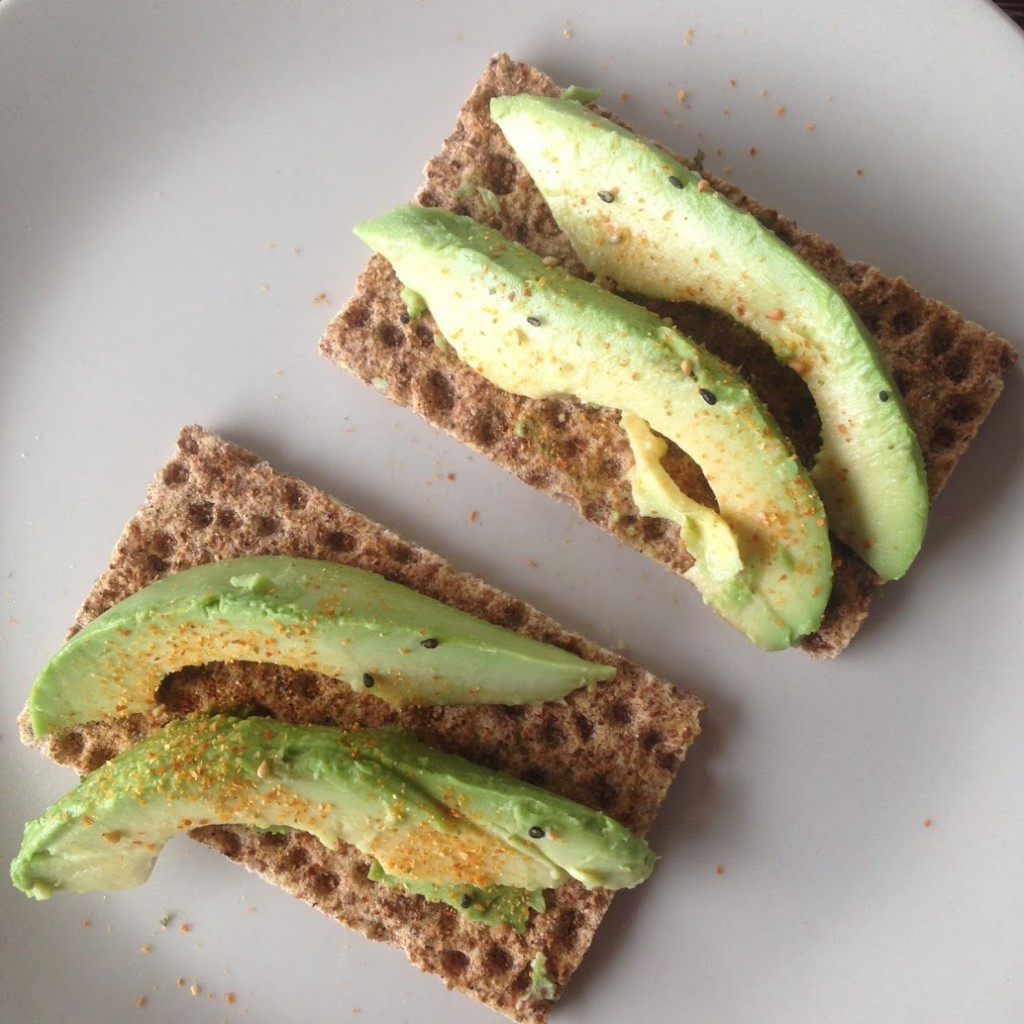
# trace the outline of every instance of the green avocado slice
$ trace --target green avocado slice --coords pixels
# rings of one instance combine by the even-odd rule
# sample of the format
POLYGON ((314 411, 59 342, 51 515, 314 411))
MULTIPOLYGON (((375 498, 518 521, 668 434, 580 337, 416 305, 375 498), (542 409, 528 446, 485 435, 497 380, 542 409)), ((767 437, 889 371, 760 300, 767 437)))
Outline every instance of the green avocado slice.
POLYGON ((727 313, 760 335, 806 382, 820 414, 822 444, 811 471, 822 498, 832 530, 886 580, 902 577, 920 549, 928 518, 928 489, 920 447, 895 384, 869 331, 838 291, 752 215, 737 208, 698 175, 650 143, 573 100, 523 94, 492 99, 490 112, 526 167, 583 264, 596 275, 610 278, 625 290, 660 299, 701 303, 727 313))
POLYGON ((542 891, 575 879, 590 889, 634 887, 650 875, 655 858, 646 842, 600 812, 426 745, 398 728, 350 730, 224 715, 176 720, 103 765, 26 827, 21 848, 10 869, 13 885, 34 898, 45 899, 57 892, 87 892, 135 887, 147 879, 162 848, 173 835, 206 824, 237 824, 266 829, 297 829, 311 833, 330 849, 349 843, 375 860, 374 875, 446 902, 477 919, 523 924, 529 909, 543 906, 542 891))
POLYGON ((152 709, 160 681, 175 669, 216 661, 268 662, 320 672, 347 682, 357 692, 369 692, 393 704, 511 704, 561 699, 575 688, 611 678, 616 670, 484 621, 368 571, 331 562, 266 555, 210 563, 167 576, 113 606, 72 637, 45 666, 32 687, 27 708, 36 738, 76 723, 152 709))
POLYGON ((572 395, 581 401, 629 412, 640 474, 653 461, 643 440, 654 430, 678 443, 701 467, 719 504, 704 517, 695 516, 692 501, 665 487, 633 488, 641 505, 656 491, 659 514, 672 516, 694 545, 695 565, 688 573, 707 603, 761 647, 772 650, 788 647, 819 625, 831 587, 832 556, 825 515, 817 492, 781 431, 738 374, 645 309, 543 262, 536 254, 476 222, 441 209, 406 205, 356 227, 356 234, 391 262, 401 282, 423 298, 443 335, 465 362, 502 389, 533 398, 572 395))

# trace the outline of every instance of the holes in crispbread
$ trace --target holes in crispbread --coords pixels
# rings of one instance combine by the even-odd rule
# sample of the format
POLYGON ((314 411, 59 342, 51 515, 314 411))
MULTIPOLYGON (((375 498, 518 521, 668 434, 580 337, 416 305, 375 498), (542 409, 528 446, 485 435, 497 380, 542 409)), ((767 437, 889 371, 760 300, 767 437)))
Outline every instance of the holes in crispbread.
POLYGON ((178 487, 187 483, 189 479, 189 471, 187 466, 180 462, 175 460, 167 464, 164 469, 162 475, 162 480, 165 485, 169 487, 178 487))

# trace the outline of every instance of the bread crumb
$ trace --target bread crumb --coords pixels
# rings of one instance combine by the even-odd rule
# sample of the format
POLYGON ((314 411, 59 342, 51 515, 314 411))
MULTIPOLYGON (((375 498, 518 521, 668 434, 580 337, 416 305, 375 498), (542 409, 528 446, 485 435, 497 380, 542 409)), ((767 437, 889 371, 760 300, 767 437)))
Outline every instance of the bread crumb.
POLYGON ((725 868, 723 864, 717 864, 715 870, 716 876, 721 876, 725 873, 725 868))
POLYGON ((775 115, 778 117, 782 117, 785 113, 786 108, 782 105, 778 105, 775 110, 775 115))
POLYGON ((316 304, 323 304, 327 302, 328 298, 326 292, 322 291, 312 298, 312 302, 316 304))
POLYGON ((748 152, 751 157, 756 157, 758 153, 757 147, 751 146, 748 152))
POLYGON ((190 991, 193 996, 198 996, 201 992, 201 986, 197 983, 193 983, 190 988, 190 991))
POLYGON ((176 985, 180 988, 185 986, 185 980, 182 976, 176 979, 176 985))
MULTIPOLYGON (((631 94, 627 91, 623 91, 620 95, 620 101, 624 103, 628 102, 631 98, 631 94)), ((352 1012, 357 1012, 356 1010, 352 1012)))
POLYGON ((190 932, 192 927, 190 923, 182 923, 179 927, 179 933, 186 934, 190 932))
POLYGON ((805 126, 805 131, 809 132, 813 132, 816 128, 816 124, 813 122, 808 122, 805 126))
POLYGON ((151 945, 147 944, 140 948, 140 954, 146 954, 151 953, 152 949, 151 945))
POLYGON ((685 103, 687 98, 688 93, 686 89, 680 89, 677 94, 677 99, 680 104, 685 103))
POLYGON ((236 1000, 236 996, 234 992, 229 992, 225 994, 225 1001, 230 1005, 235 1004, 236 1000))
POLYGON ((446 475, 446 479, 450 481, 456 480, 456 472, 448 472, 446 475))
POLYGON ((857 177, 862 177, 864 176, 864 172, 863 168, 857 168, 855 172, 857 177))
POLYGON ((146 1005, 147 1001, 147 995, 140 995, 136 1001, 136 1008, 142 1008, 146 1005))
POLYGON ((562 34, 564 39, 572 39, 573 33, 569 19, 565 19, 563 23, 563 30, 562 34))
POLYGON ((925 818, 922 823, 924 828, 931 828, 933 824, 933 820, 930 818, 925 818))
POLYGON ((687 28, 684 34, 684 45, 689 46, 692 42, 696 31, 692 28, 687 28))
POLYGON ((87 919, 86 919, 82 921, 82 926, 83 928, 87 928, 91 926, 91 920, 87 919))
POLYGON ((470 522, 477 522, 479 518, 479 511, 474 509, 469 514, 468 518, 470 522))

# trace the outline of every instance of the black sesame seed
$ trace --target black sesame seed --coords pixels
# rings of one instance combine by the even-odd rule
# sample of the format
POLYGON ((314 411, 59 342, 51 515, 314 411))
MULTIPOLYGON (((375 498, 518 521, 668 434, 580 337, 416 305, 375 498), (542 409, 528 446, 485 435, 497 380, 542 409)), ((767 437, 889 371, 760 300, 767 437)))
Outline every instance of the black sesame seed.
POLYGON ((528 324, 535 327, 540 326, 541 322, 540 319, 534 316, 528 316, 526 319, 528 324))
POLYGON ((540 839, 545 837, 545 831, 543 827, 537 826, 532 826, 528 831, 529 836, 534 839, 540 839))
POLYGON ((404 312, 399 315, 399 319, 401 323, 405 324, 409 323, 411 318, 407 312, 404 312))
POLYGON ((674 175, 670 175, 668 179, 669 184, 678 189, 682 189, 685 187, 684 182, 674 175))
POLYGON ((439 647, 439 640, 435 638, 427 638, 420 642, 421 646, 428 649, 433 649, 439 647))
POLYGON ((611 203, 614 201, 615 197, 612 192, 605 190, 600 190, 597 194, 600 199, 606 203, 611 203))
POLYGON ((878 395, 879 400, 883 402, 887 402, 890 396, 888 392, 884 390, 881 390, 878 395))
POLYGON ((366 688, 372 688, 375 684, 375 680, 373 676, 369 673, 364 673, 362 678, 363 684, 366 688))
POLYGON ((461 895, 459 902, 462 908, 467 909, 473 905, 473 897, 467 893, 461 895))
POLYGON ((714 405, 717 401, 717 397, 713 392, 706 388, 700 388, 699 393, 702 399, 709 405, 714 405))

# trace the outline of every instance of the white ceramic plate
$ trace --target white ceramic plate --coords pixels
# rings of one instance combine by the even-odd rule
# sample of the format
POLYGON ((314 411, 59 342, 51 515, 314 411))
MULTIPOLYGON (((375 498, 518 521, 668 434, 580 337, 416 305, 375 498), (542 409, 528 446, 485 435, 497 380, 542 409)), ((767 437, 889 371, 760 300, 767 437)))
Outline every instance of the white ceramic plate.
MULTIPOLYGON (((651 838, 664 857, 651 883, 618 899, 558 1012, 559 1021, 881 1022, 1017 1022, 1024 1011, 1024 754, 1021 372, 1017 371, 972 452, 940 499, 923 556, 908 579, 885 589, 865 630, 835 664, 754 651, 702 606, 695 593, 323 362, 315 344, 332 311, 344 301, 366 256, 350 226, 409 197, 488 57, 499 49, 541 65, 562 82, 603 85, 606 99, 640 127, 687 152, 701 146, 753 194, 1020 344, 1024 227, 1024 36, 983 0, 843 0, 502 3, 205 3, 9 0, 0 8, 0 475, 3 487, 0 636, 3 858, 14 856, 23 824, 71 784, 69 775, 18 745, 14 721, 37 669, 53 650, 183 423, 203 422, 473 570, 707 698, 707 724, 651 838)), ((389 1021, 482 1022, 496 1018, 406 965, 400 953, 352 935, 193 843, 174 841, 143 889, 39 904, 0 886, 0 1018, 6 1021, 389 1021)))

